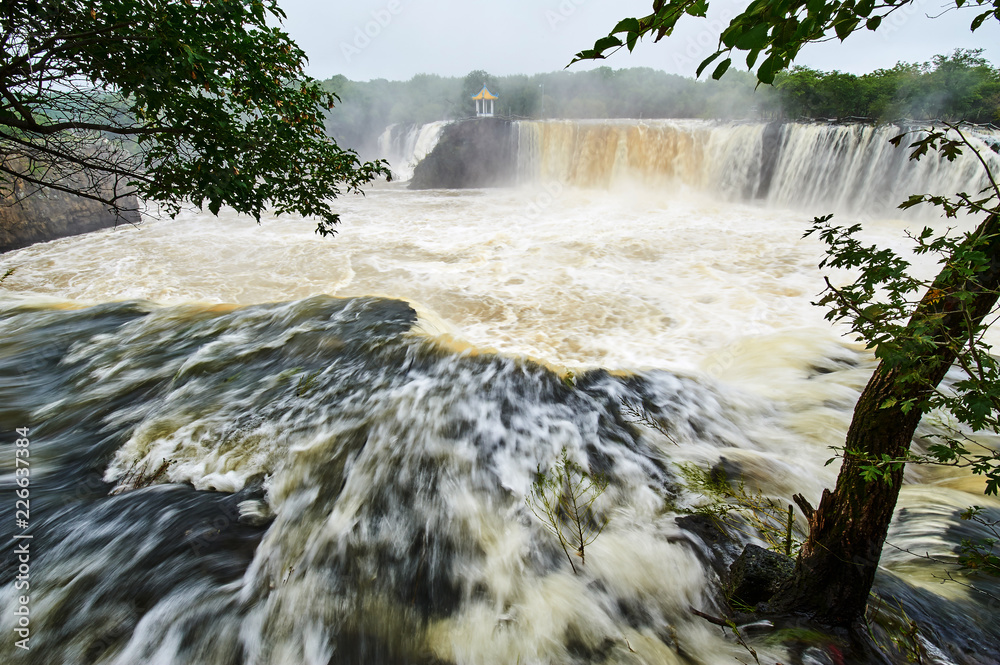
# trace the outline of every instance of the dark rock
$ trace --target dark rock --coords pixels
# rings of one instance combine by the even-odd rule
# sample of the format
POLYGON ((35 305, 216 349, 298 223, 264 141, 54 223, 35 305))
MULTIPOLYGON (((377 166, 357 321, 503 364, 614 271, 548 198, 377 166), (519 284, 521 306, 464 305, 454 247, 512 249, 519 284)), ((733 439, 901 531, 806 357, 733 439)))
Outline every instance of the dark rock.
POLYGON ((704 514, 691 514, 675 518, 675 522, 686 534, 685 541, 692 545, 702 561, 707 565, 722 579, 727 575, 729 568, 740 554, 740 549, 738 545, 719 525, 716 519, 712 516, 704 514))
POLYGON ((59 191, 48 189, 33 191, 20 181, 14 181, 13 186, 7 182, 4 187, 7 196, 0 195, 0 253, 59 238, 111 227, 119 223, 138 223, 137 203, 134 197, 121 200, 120 205, 127 210, 125 218, 118 217, 99 202, 59 191))
POLYGON ((507 186, 515 184, 517 172, 517 148, 511 120, 497 118, 475 118, 446 126, 435 148, 416 166, 409 189, 456 189, 507 186))
POLYGON ((795 562, 791 557, 764 549, 751 543, 745 547, 742 553, 731 566, 729 573, 730 580, 729 589, 730 598, 750 606, 754 606, 771 598, 783 582, 793 575, 795 562))
POLYGON ((756 191, 744 193, 749 196, 759 199, 766 199, 769 193, 773 177, 784 142, 783 122, 771 122, 765 128, 762 136, 761 149, 761 166, 756 191))

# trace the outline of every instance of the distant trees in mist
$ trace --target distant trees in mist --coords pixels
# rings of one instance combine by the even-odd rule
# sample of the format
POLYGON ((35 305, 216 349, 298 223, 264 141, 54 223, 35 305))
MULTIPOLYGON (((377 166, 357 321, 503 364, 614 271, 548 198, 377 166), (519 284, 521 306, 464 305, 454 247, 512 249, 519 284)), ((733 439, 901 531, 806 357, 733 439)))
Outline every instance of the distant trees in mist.
POLYGON ((838 72, 826 73, 804 67, 797 67, 775 79, 775 89, 784 115, 793 118, 835 118, 860 117, 875 120, 889 120, 901 118, 926 119, 940 119, 955 122, 1000 123, 1000 70, 981 57, 982 49, 971 50, 959 49, 948 55, 937 55, 929 63, 900 63, 891 69, 882 69, 860 76, 838 72))
POLYGON ((476 108, 471 98, 485 83, 498 98, 495 114, 527 119, 550 118, 703 118, 759 120, 786 119, 866 118, 877 121, 903 118, 1000 123, 1000 70, 982 58, 982 50, 958 50, 947 56, 940 54, 927 63, 903 63, 862 76, 798 67, 778 75, 773 85, 756 87, 756 77, 748 73, 732 71, 720 80, 697 80, 647 68, 618 69, 603 67, 588 71, 567 71, 530 75, 494 76, 478 69, 461 78, 421 74, 405 82, 380 79, 357 83, 339 75, 322 82, 326 89, 339 95, 342 102, 328 115, 327 130, 339 141, 373 155, 379 134, 391 123, 416 124, 473 116, 476 108))

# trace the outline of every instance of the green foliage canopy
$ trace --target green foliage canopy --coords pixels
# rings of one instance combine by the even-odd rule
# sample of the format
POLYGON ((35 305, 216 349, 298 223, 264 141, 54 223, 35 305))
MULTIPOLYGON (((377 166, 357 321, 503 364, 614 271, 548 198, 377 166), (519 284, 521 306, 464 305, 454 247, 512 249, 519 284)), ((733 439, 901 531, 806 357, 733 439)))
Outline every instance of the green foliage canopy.
POLYGON ((344 191, 353 192, 388 170, 381 162, 362 163, 353 151, 342 149, 323 132, 324 113, 337 99, 304 74, 305 53, 275 24, 285 16, 273 0, 0 0, 0 150, 6 157, 0 166, 0 186, 9 196, 17 182, 71 192, 104 202, 120 214, 132 195, 161 203, 173 215, 187 202, 217 213, 224 204, 258 219, 265 208, 319 217, 319 233, 330 234, 339 217, 329 201, 344 191))
POLYGON ((930 436, 927 453, 872 459, 862 468, 867 480, 888 479, 886 472, 908 461, 964 466, 986 477, 986 494, 997 494, 1000 489, 1000 454, 968 435, 966 429, 1000 432, 1000 362, 983 336, 990 323, 976 302, 996 292, 982 285, 997 276, 996 227, 1000 212, 1000 186, 995 180, 989 159, 956 126, 925 132, 905 133, 892 139, 897 147, 910 138, 911 159, 927 158, 932 151, 951 161, 965 149, 977 155, 988 177, 988 186, 979 193, 958 193, 955 197, 913 195, 898 207, 905 209, 926 203, 941 208, 947 218, 985 215, 987 220, 974 230, 960 233, 948 228, 943 232, 928 226, 911 235, 914 254, 936 256, 942 269, 933 280, 918 278, 910 269, 910 262, 895 251, 858 241, 861 224, 844 227, 829 224, 830 216, 817 218, 806 235, 817 234, 827 246, 827 257, 820 265, 861 271, 856 281, 838 288, 830 283, 820 303, 828 307, 827 319, 848 321, 853 331, 871 347, 882 362, 897 371, 896 382, 908 397, 888 397, 883 407, 946 414, 952 418, 939 423, 940 433, 930 436), (945 387, 927 381, 925 369, 930 359, 944 352, 960 370, 959 376, 945 387))
POLYGON ((930 62, 918 64, 899 63, 891 69, 883 69, 860 76, 838 72, 825 73, 807 67, 795 66, 791 71, 779 73, 773 81, 784 114, 789 117, 830 118, 862 117, 875 120, 914 119, 940 119, 954 122, 963 121, 977 123, 1000 122, 1000 71, 983 58, 981 49, 957 49, 952 54, 935 56, 930 62))

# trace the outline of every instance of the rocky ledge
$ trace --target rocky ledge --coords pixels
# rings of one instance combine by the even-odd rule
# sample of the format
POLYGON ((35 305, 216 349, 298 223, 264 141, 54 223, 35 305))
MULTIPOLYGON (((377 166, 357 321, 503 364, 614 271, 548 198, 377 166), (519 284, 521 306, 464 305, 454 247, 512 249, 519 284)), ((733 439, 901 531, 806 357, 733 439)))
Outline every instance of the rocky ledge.
POLYGON ((414 189, 454 189, 510 186, 516 182, 517 168, 517 146, 511 120, 497 118, 475 118, 454 123, 445 127, 435 148, 416 167, 409 188, 414 189))

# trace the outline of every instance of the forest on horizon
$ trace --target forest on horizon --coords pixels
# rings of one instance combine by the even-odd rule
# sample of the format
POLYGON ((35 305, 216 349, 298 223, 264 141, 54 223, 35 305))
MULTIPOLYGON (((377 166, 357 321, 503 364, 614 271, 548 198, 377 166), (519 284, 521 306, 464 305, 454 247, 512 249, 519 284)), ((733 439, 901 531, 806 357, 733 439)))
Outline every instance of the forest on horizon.
POLYGON ((523 119, 693 118, 746 120, 863 119, 878 122, 906 119, 1000 124, 1000 69, 985 59, 979 49, 958 49, 947 55, 939 55, 924 63, 898 63, 895 67, 858 75, 836 71, 826 72, 800 66, 778 75, 773 86, 758 85, 755 75, 733 70, 720 80, 699 80, 648 68, 613 69, 607 66, 587 71, 562 71, 531 75, 494 76, 478 69, 461 78, 419 73, 408 81, 374 80, 360 83, 339 75, 321 82, 325 89, 338 95, 341 101, 328 115, 326 128, 338 141, 367 153, 375 149, 375 140, 391 124, 417 124, 468 117, 476 112, 471 98, 484 84, 497 96, 495 115, 523 119))

